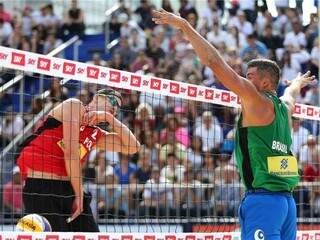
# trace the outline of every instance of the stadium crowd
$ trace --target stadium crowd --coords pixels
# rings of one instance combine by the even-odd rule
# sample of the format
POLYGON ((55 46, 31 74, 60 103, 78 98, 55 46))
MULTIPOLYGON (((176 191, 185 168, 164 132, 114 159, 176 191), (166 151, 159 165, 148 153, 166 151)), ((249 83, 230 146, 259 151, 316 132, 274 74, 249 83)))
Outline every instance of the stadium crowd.
MULTIPOLYGON (((94 208, 101 218, 159 216, 183 217, 188 216, 236 216, 243 190, 239 186, 239 178, 233 157, 234 139, 234 127, 238 113, 237 110, 216 105, 132 91, 123 91, 123 105, 118 117, 131 128, 143 146, 138 154, 130 156, 96 150, 91 152, 84 170, 84 177, 88 187, 94 197, 94 208), (171 187, 173 183, 186 184, 192 187, 171 187)), ((180 0, 179 14, 190 22, 208 41, 214 45, 232 68, 239 74, 244 76, 247 62, 255 58, 268 58, 277 62, 282 70, 278 94, 282 95, 288 81, 296 77, 298 73, 310 70, 319 80, 319 38, 317 13, 311 14, 309 25, 302 26, 302 10, 300 5, 290 9, 288 5, 278 6, 278 17, 272 16, 265 4, 258 6, 256 1, 231 1, 230 8, 226 8, 225 1, 207 0, 207 6, 199 11, 189 0, 180 0)), ((109 24, 110 33, 119 36, 120 43, 112 52, 112 59, 104 59, 96 52, 88 62, 93 64, 221 89, 225 89, 209 68, 202 65, 193 50, 180 31, 176 31, 167 26, 156 26, 152 21, 152 1, 141 0, 138 9, 129 9, 123 5, 111 17, 111 21, 103 24, 109 24)), ((54 4, 47 4, 37 10, 28 6, 15 13, 8 12, 0 2, 0 39, 1 45, 34 52, 46 54, 56 47, 72 35, 85 35, 84 11, 73 1, 65 17, 54 15, 54 4)), ((302 180, 306 182, 320 181, 320 163, 319 122, 293 118, 293 152, 298 158, 300 167, 303 172, 302 180)), ((0 121, 0 146, 6 146, 23 128, 26 122, 31 120, 33 115, 39 113, 46 103, 35 95, 31 111, 23 116, 13 112, 1 114, 0 121)), ((320 190, 302 186, 295 193, 300 217, 320 216, 320 190)), ((62 101, 69 97, 77 97, 86 104, 99 86, 82 85, 75 96, 70 96, 68 88, 60 86, 59 79, 53 78, 48 101, 55 103, 62 101)), ((21 179, 15 178, 3 187, 3 205, 14 212, 19 212, 22 208, 19 196, 14 194, 21 189, 21 179), (12 201, 14 195, 16 200, 12 201)), ((304 88, 297 102, 319 106, 319 85, 313 85, 304 88)), ((163 0, 162 8, 173 13, 174 11, 169 0, 163 0)), ((0 85, 10 79, 1 74, 0 85)), ((16 167, 13 173, 18 173, 16 167)))

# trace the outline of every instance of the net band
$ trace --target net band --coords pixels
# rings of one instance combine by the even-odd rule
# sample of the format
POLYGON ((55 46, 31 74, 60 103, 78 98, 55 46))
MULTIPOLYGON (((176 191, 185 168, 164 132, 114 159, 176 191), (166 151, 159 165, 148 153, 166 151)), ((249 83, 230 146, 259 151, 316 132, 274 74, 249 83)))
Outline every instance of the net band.
MULTIPOLYGON (((34 234, 28 233, 6 232, 2 232, 0 235, 1 239, 24 240, 30 240, 34 239, 43 240, 75 239, 80 240, 90 239, 101 240, 162 240, 213 240, 217 239, 224 240, 240 240, 240 232, 228 233, 145 233, 126 233, 128 234, 114 233, 107 234, 99 233, 32 233, 34 234)), ((297 231, 297 239, 308 240, 312 239, 316 240, 320 240, 320 231, 297 231)))
MULTIPOLYGON (((219 105, 238 108, 240 107, 240 98, 232 92, 218 89, 181 82, 150 76, 137 74, 125 71, 78 62, 54 57, 50 57, 40 54, 8 48, 0 46, 0 66, 6 68, 31 72, 52 76, 76 80, 89 83, 105 85, 118 88, 138 91, 142 92, 160 94, 166 96, 178 97, 183 99, 194 100, 202 102, 206 102, 219 105)), ((320 107, 301 104, 297 103, 294 110, 294 117, 320 121, 320 107)), ((0 92, 2 91, 0 86, 0 92)))

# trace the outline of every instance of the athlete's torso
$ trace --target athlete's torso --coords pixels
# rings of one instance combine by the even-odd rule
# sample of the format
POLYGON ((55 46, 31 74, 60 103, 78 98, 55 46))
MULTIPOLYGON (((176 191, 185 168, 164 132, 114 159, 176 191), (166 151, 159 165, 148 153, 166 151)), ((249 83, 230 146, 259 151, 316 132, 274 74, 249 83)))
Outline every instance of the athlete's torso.
MULTIPOLYGON (((18 164, 22 172, 23 176, 27 175, 29 169, 36 171, 51 173, 60 176, 67 176, 64 159, 64 154, 63 150, 64 146, 63 139, 63 123, 49 116, 33 135, 26 140, 23 148, 18 159, 18 164)), ((89 152, 96 144, 102 133, 99 127, 84 126, 80 126, 79 145, 80 162, 83 164, 89 152)))
POLYGON ((298 167, 296 158, 292 156, 290 149, 292 143, 288 112, 286 106, 280 101, 278 97, 272 95, 266 92, 266 96, 273 102, 275 114, 275 117, 272 123, 266 126, 252 127, 242 127, 242 116, 240 117, 237 128, 236 137, 236 158, 241 178, 247 190, 261 188, 271 191, 292 191, 299 181, 298 167))

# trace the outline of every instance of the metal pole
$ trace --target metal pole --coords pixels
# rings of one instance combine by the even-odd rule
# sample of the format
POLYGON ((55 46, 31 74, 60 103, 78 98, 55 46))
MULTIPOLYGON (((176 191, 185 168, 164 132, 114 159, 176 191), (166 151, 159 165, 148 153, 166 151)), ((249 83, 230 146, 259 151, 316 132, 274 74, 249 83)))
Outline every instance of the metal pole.
POLYGON ((20 82, 19 95, 19 111, 21 115, 23 114, 24 106, 24 83, 25 79, 23 76, 20 82))

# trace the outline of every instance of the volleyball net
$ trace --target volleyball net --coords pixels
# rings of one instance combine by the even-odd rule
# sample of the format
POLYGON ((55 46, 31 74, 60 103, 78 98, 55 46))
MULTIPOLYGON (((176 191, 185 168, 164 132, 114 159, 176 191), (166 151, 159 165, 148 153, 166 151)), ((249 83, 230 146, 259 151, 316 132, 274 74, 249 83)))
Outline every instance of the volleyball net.
MULTIPOLYGON (((21 187, 13 184, 19 170, 15 166, 15 160, 19 151, 18 146, 41 122, 52 107, 66 98, 75 97, 85 103, 89 102, 94 92, 105 86, 114 87, 122 93, 123 105, 117 117, 130 128, 142 145, 138 154, 126 155, 102 151, 98 149, 90 152, 83 173, 85 189, 92 194, 91 207, 102 232, 123 232, 127 234, 88 234, 38 235, 36 239, 58 239, 62 237, 66 239, 118 239, 125 240, 142 239, 146 240, 161 239, 169 240, 184 239, 188 240, 195 239, 240 239, 238 219, 238 209, 244 190, 240 183, 234 158, 234 129, 240 106, 240 98, 230 91, 166 79, 151 75, 145 70, 138 73, 132 73, 115 69, 87 64, 4 47, 0 47, 0 57, 1 77, 11 79, 20 77, 24 83, 7 91, 1 91, 5 86, 0 86, 1 98, 1 113, 4 123, 2 133, 1 169, 2 203, 1 228, 5 231, 13 231, 16 220, 24 214, 21 198, 21 187), (208 234, 185 234, 181 232, 208 232, 208 234), (153 234, 142 234, 145 232, 153 232, 153 234)), ((317 171, 319 165, 309 151, 309 144, 319 137, 320 107, 296 103, 293 124, 307 129, 310 135, 295 137, 300 143, 294 143, 299 159, 300 168, 305 170, 301 182, 294 193, 298 208, 298 216, 299 230, 298 239, 320 239, 320 232, 315 230, 320 228, 320 184, 317 180, 317 171)), ((18 233, 8 232, 2 234, 2 239, 17 238, 18 233)), ((20 239, 33 239, 24 234, 20 239)))

